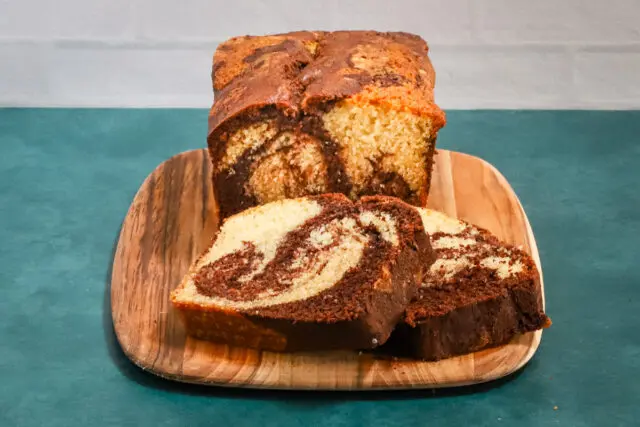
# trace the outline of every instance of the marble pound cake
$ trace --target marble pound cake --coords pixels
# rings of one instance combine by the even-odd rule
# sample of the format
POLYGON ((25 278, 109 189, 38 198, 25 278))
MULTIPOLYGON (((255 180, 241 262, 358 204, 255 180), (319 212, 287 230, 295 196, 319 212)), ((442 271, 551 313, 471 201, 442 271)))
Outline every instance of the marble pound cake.
POLYGON ((415 357, 427 360, 436 360, 477 351, 506 343, 517 334, 533 331, 549 326, 551 322, 543 310, 538 271, 532 258, 522 250, 502 243, 488 231, 429 209, 419 208, 425 229, 430 236, 432 247, 436 254, 436 262, 432 264, 418 293, 418 297, 407 308, 404 321, 399 327, 388 345, 402 349, 415 357))
POLYGON ((227 343, 232 345, 277 351, 348 349, 371 349, 384 343, 401 317, 409 301, 414 298, 425 272, 434 259, 428 236, 424 231, 418 211, 398 199, 382 196, 365 197, 356 204, 340 193, 277 201, 250 209, 226 219, 211 246, 193 265, 178 288, 171 295, 172 302, 183 316, 188 334, 201 339, 227 343))
POLYGON ((435 72, 429 59, 427 43, 417 36, 400 32, 341 31, 336 32, 299 32, 266 36, 248 36, 233 38, 219 45, 214 56, 212 76, 215 100, 209 114, 208 145, 213 168, 213 188, 222 218, 256 205, 282 199, 327 193, 342 193, 355 200, 364 195, 392 195, 414 205, 425 205, 428 193, 437 131, 446 124, 444 113, 434 103, 435 72))

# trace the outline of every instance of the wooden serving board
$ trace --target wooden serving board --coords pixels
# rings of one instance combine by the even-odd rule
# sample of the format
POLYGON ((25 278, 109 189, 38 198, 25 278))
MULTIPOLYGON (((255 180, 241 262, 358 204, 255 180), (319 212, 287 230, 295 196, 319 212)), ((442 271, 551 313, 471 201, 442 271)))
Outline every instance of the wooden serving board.
MULTIPOLYGON (((216 385, 282 389, 391 389, 457 386, 489 381, 512 373, 528 362, 540 343, 541 331, 518 336, 505 346, 436 362, 425 362, 406 359, 393 359, 365 352, 280 353, 264 352, 196 340, 186 336, 180 318, 170 305, 169 294, 179 283, 191 263, 209 244, 218 226, 210 179, 209 161, 205 149, 178 154, 157 167, 140 188, 123 223, 113 265, 111 289, 112 313, 116 335, 126 355, 141 368, 165 378, 186 382, 216 385)), ((488 229, 507 242, 521 246, 531 254, 542 271, 534 237, 523 208, 506 179, 492 166, 478 157, 440 149, 436 159, 429 201, 430 207, 488 229)))

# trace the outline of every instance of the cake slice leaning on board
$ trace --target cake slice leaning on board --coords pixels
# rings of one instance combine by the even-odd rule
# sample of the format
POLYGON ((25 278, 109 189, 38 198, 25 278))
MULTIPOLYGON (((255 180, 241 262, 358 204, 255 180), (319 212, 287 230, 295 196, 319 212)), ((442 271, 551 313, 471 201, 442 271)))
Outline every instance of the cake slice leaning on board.
POLYGON ((408 307, 403 321, 397 329, 389 345, 409 352, 411 356, 427 360, 436 360, 477 351, 507 343, 516 335, 547 327, 552 323, 544 312, 538 272, 533 259, 522 250, 503 243, 486 230, 430 209, 418 208, 436 256, 436 262, 432 264, 415 299, 408 307))
POLYGON ((182 313, 188 334, 197 338, 239 346, 278 351, 349 349, 371 349, 383 344, 401 318, 408 303, 416 294, 422 278, 435 258, 417 210, 397 199, 383 196, 365 197, 355 204, 342 194, 325 195, 278 201, 249 209, 224 221, 210 248, 197 260, 171 297, 174 306, 182 313))
POLYGON ((247 208, 277 200, 326 193, 342 193, 355 200, 364 195, 391 195, 415 205, 426 205, 437 133, 445 124, 445 114, 434 102, 435 71, 429 59, 427 43, 418 36, 400 32, 348 31, 325 32, 302 31, 277 35, 235 37, 220 44, 214 55, 212 78, 215 99, 209 114, 208 145, 213 171, 213 187, 221 219, 247 208))

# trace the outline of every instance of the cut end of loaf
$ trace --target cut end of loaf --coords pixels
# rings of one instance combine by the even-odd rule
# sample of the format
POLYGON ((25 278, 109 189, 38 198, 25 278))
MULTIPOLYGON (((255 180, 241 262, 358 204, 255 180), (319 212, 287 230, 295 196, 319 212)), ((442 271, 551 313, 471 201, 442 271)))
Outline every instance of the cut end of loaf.
POLYGON ((278 200, 340 191, 355 200, 364 195, 378 194, 394 196, 416 205, 424 204, 427 198, 434 144, 431 119, 407 112, 391 110, 383 106, 370 104, 361 105, 343 100, 325 112, 294 122, 280 116, 247 124, 234 130, 220 147, 219 154, 214 157, 214 179, 218 193, 233 190, 252 204, 262 204, 278 200))

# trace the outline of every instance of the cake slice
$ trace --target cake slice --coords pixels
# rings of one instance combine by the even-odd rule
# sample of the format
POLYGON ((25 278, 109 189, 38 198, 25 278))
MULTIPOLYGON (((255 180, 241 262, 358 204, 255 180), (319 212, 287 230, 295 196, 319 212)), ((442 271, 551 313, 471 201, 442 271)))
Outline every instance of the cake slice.
POLYGON ((249 209, 226 220, 209 248, 193 265, 171 297, 173 304, 183 315, 187 333, 197 338, 227 343, 232 345, 279 351, 346 349, 369 349, 385 343, 409 302, 415 296, 422 277, 435 258, 417 210, 397 199, 388 197, 367 197, 355 204, 341 194, 326 195, 282 200, 249 209))
POLYGON ((364 195, 380 194, 394 196, 415 205, 425 205, 428 195, 435 143, 438 130, 445 125, 445 114, 434 103, 435 72, 428 57, 428 45, 419 36, 399 32, 383 33, 371 31, 340 31, 336 32, 301 32, 264 36, 247 36, 233 38, 219 45, 214 56, 212 77, 215 100, 209 114, 208 145, 213 168, 213 186, 221 217, 226 217, 249 207, 277 200, 317 194, 339 192, 355 200, 364 195))
POLYGON ((476 351, 506 343, 517 334, 533 331, 551 325, 543 310, 538 270, 532 258, 522 250, 503 243, 486 230, 426 208, 419 208, 423 222, 437 259, 431 266, 415 299, 406 310, 404 321, 393 340, 393 346, 408 345, 411 356, 427 360, 435 360, 476 351))

